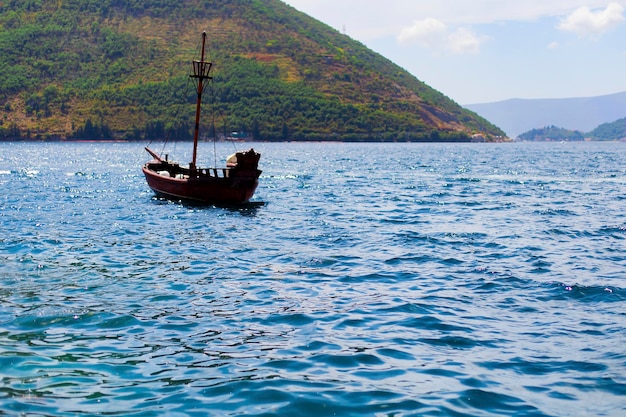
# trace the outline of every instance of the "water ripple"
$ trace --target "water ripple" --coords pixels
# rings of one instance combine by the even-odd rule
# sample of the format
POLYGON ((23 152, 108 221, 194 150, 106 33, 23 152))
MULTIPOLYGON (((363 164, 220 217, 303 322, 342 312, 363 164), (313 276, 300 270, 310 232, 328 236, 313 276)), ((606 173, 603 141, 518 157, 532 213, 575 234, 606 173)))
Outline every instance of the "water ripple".
POLYGON ((263 153, 264 173, 254 204, 240 209, 183 205, 154 198, 141 177, 142 147, 134 144, 18 144, 0 145, 0 181, 4 189, 0 211, 0 415, 222 416, 227 415, 274 416, 443 416, 563 416, 576 415, 621 416, 626 412, 625 317, 626 219, 622 209, 626 152, 621 144, 574 144, 570 146, 530 144, 254 144, 263 153), (70 163, 60 171, 55 163, 63 154, 70 163), (394 170, 379 169, 393 162, 394 170))

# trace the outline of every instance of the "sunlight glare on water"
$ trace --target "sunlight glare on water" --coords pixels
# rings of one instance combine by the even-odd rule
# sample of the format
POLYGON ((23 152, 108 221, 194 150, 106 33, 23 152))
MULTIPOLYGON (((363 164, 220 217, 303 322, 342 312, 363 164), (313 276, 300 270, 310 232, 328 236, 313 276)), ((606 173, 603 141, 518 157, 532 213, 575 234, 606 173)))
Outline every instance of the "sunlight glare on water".
MULTIPOLYGON (((623 143, 509 144, 417 144, 255 143, 263 172, 253 204, 240 208, 194 207, 154 198, 139 169, 148 156, 138 143, 4 143, 0 149, 0 415, 66 416, 100 414, 127 416, 175 415, 422 416, 621 416, 626 414, 626 216, 626 148, 623 143)), ((218 145, 219 160, 232 153, 232 147, 218 145)))

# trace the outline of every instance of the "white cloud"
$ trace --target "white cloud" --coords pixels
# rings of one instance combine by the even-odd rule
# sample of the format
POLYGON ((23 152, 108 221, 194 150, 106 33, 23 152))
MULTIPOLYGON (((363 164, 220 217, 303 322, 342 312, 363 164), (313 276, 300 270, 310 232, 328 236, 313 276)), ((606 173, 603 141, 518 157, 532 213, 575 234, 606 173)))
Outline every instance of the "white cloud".
POLYGON ((595 36, 614 28, 621 24, 624 20, 624 7, 619 4, 614 2, 609 4, 604 10, 592 11, 586 6, 577 9, 565 18, 557 27, 562 30, 576 33, 580 36, 586 36, 590 35, 595 36))
POLYGON ((447 43, 447 48, 453 52, 459 54, 475 54, 480 52, 480 47, 484 39, 479 38, 477 35, 470 30, 465 28, 459 28, 448 36, 447 43))
POLYGON ((453 27, 470 27, 478 25, 508 22, 525 22, 534 21, 544 18, 561 18, 576 9, 584 6, 592 9, 605 8, 608 2, 626 7, 626 0, 455 0, 385 0, 383 6, 378 1, 364 0, 283 0, 287 3, 321 20, 339 30, 346 26, 349 35, 360 40, 366 40, 398 35, 398 28, 410 26, 413 21, 423 21, 428 16, 453 27))
POLYGON ((415 43, 427 48, 435 49, 444 48, 456 54, 479 53, 481 44, 486 38, 481 38, 469 29, 461 27, 452 32, 450 32, 447 26, 439 20, 432 18, 429 18, 412 23, 413 25, 403 28, 397 38, 398 42, 403 43, 415 43))
POLYGON ((419 21, 415 21, 412 26, 406 27, 402 29, 397 39, 399 42, 404 43, 414 42, 426 47, 434 47, 440 45, 445 39, 448 29, 444 23, 434 18, 429 18, 419 21))
POLYGON ((561 45, 558 42, 554 41, 550 43, 549 43, 547 47, 549 49, 556 49, 561 45))

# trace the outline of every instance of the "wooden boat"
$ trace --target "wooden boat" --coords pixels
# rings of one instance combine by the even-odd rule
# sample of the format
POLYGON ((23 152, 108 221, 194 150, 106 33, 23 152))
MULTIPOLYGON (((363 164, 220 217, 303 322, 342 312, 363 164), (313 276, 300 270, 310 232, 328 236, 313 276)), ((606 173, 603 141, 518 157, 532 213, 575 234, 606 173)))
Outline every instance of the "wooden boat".
POLYGON ((212 78, 209 74, 213 63, 205 61, 206 31, 202 35, 202 49, 200 61, 192 61, 193 72, 190 76, 195 82, 197 97, 192 160, 187 167, 181 166, 177 163, 169 161, 167 156, 162 157, 148 147, 144 148, 154 158, 145 164, 142 169, 149 187, 158 195, 169 199, 210 204, 222 204, 229 205, 246 203, 251 199, 258 185, 258 179, 262 171, 258 169, 260 154, 251 149, 243 152, 237 152, 229 157, 224 168, 200 168, 196 165, 202 97, 203 91, 212 78))

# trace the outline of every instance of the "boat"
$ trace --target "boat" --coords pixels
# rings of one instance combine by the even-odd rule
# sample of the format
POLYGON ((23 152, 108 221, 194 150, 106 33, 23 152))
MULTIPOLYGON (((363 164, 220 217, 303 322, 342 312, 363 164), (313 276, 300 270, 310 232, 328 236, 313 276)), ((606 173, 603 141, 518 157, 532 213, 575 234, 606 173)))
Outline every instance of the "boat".
POLYGON ((247 203, 253 196, 258 184, 258 179, 262 172, 257 168, 261 155, 252 149, 235 153, 227 158, 225 167, 217 168, 201 168, 197 166, 197 153, 201 114, 202 100, 202 94, 207 85, 212 79, 210 74, 213 64, 205 60, 206 32, 202 32, 202 42, 201 57, 199 61, 192 61, 193 73, 189 75, 194 82, 197 94, 192 160, 187 167, 169 160, 168 155, 162 156, 148 147, 144 148, 154 158, 144 164, 142 169, 148 185, 156 195, 171 200, 208 204, 235 205, 247 203))

